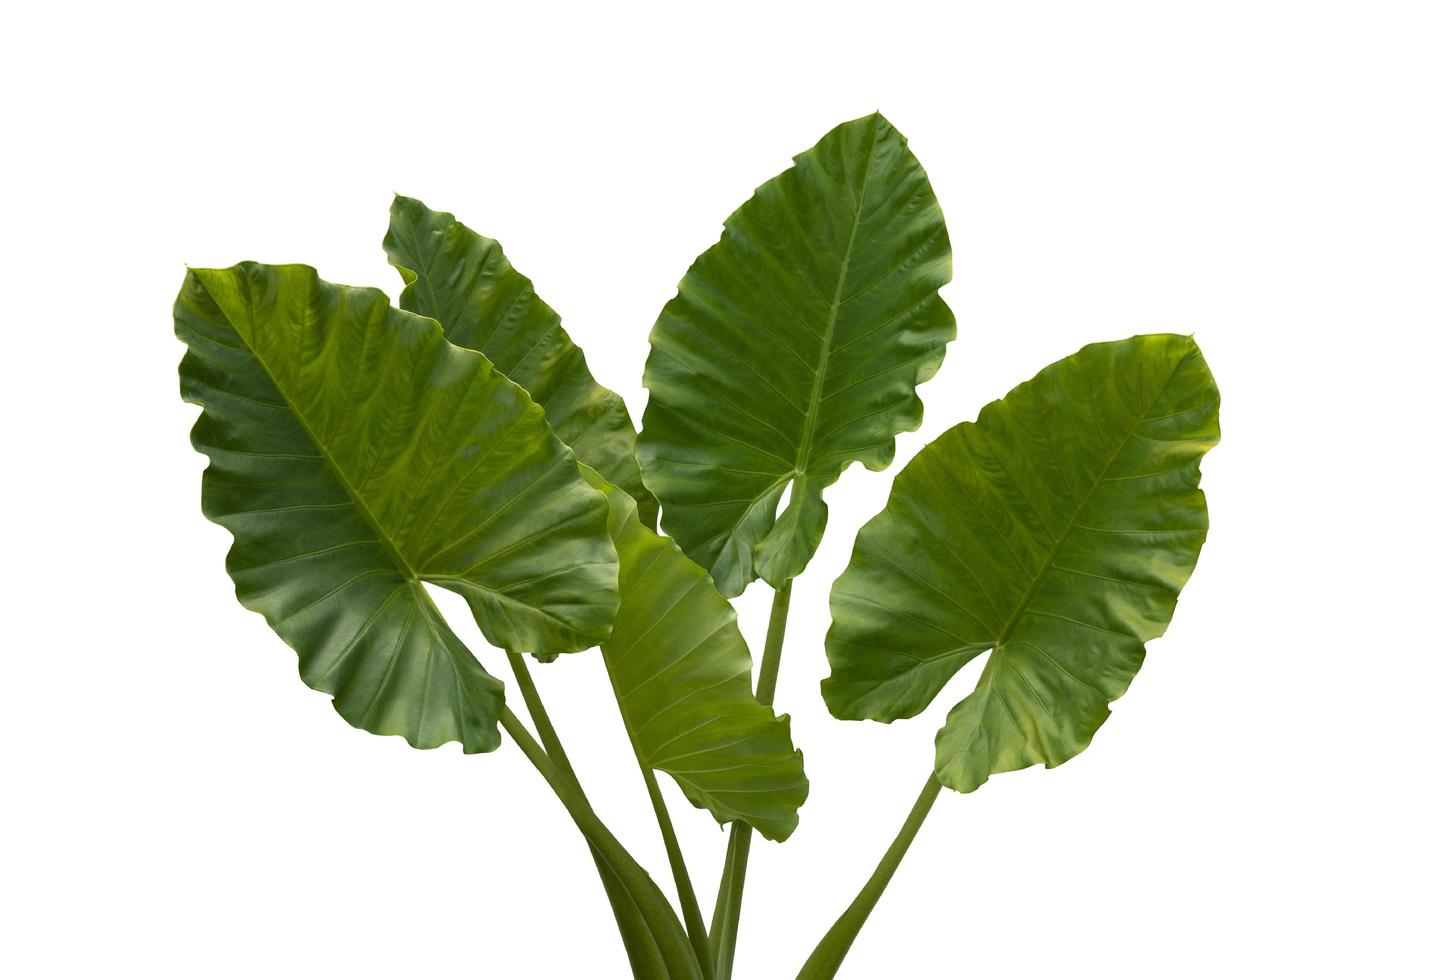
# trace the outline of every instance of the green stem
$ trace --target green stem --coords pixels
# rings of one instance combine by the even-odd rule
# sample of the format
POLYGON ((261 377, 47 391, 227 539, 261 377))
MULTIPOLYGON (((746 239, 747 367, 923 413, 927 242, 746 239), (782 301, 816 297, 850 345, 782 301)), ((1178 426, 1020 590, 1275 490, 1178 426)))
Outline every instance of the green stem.
POLYGON ((641 769, 664 843, 683 913, 684 923, 690 940, 707 980, 712 974, 709 952, 708 933, 703 922, 699 904, 663 797, 653 771, 641 761, 641 769))
POLYGON ((756 694, 756 698, 765 706, 773 706, 792 589, 792 579, 774 594, 756 694))
POLYGON ((797 976, 797 980, 827 980, 834 977, 857 935, 881 896, 919 830, 943 786, 932 773, 899 831, 860 893, 821 940, 797 976))
MULTIPOLYGON (((714 980, 730 980, 731 976, 753 829, 746 823, 737 821, 732 824, 709 937, 714 980)), ((772 706, 775 693, 786 627, 792 584, 790 579, 774 595, 756 693, 756 699, 766 706, 772 706)))
POLYGON ((540 740, 549 757, 581 795, 582 789, 559 738, 543 705, 523 654, 509 651, 507 657, 531 719, 538 730, 540 740))
POLYGON ((725 858, 710 931, 710 950, 716 980, 730 980, 742 902, 742 892, 752 837, 750 825, 736 821, 731 826, 725 858))
MULTIPOLYGON (((637 903, 595 845, 588 841, 589 848, 616 920, 631 967, 636 976, 657 975, 665 969, 662 956, 637 903)), ((507 658, 526 706, 546 753, 579 796, 586 800, 586 795, 541 700, 524 655, 509 651, 507 658)))
POLYGON ((606 656, 605 664, 635 756, 645 783, 665 847, 689 938, 706 980, 712 980, 708 933, 704 925, 695 891, 675 833, 669 813, 654 773, 641 754, 627 715, 623 710, 623 703, 613 671, 606 656))
POLYGON ((576 778, 570 779, 506 705, 499 716, 500 725, 510 735, 557 796, 596 854, 635 904, 656 946, 660 962, 657 969, 646 974, 670 980, 704 980, 695 954, 669 902, 645 871, 599 819, 576 784, 576 778))

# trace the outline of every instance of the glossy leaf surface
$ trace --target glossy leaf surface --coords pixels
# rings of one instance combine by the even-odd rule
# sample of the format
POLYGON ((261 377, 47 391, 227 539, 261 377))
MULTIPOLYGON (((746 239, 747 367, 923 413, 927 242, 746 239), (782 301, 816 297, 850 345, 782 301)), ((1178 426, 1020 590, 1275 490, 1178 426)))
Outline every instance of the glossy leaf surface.
POLYGON ((952 710, 937 739, 936 774, 945 785, 969 793, 994 773, 1064 762, 1084 749, 1142 664, 1145 642, 1163 634, 1209 527, 1205 499, 1198 487, 1201 457, 1218 441, 1218 391, 1196 342, 1178 335, 1155 335, 1092 345, 1050 367, 924 448, 897 477, 885 509, 861 529, 850 563, 833 587, 827 651, 833 672, 822 687, 831 712, 840 717, 888 721, 920 713, 961 666, 986 650, 993 650, 974 691, 952 710))
POLYGON ((651 393, 638 446, 647 482, 664 507, 663 527, 695 562, 708 569, 724 596, 736 596, 757 576, 778 587, 803 569, 819 544, 827 517, 822 493, 853 460, 877 470, 891 463, 896 434, 919 426, 923 409, 914 388, 934 374, 955 331, 955 319, 937 293, 950 277, 950 250, 943 217, 925 173, 898 131, 878 114, 840 125, 768 183, 726 221, 722 239, 697 259, 654 326, 644 380, 651 393), (792 485, 788 506, 775 518, 783 493, 792 485))
POLYGON ((574 457, 549 431, 540 408, 479 355, 447 345, 436 322, 390 308, 382 292, 324 283, 310 267, 242 264, 227 270, 190 270, 175 305, 176 334, 189 346, 181 365, 182 397, 204 407, 192 433, 193 445, 211 459, 203 478, 202 511, 235 536, 226 564, 243 605, 260 613, 299 655, 304 682, 334 696, 334 707, 352 724, 378 734, 397 734, 422 749, 458 740, 469 753, 495 748, 502 688, 448 629, 420 583, 432 581, 465 597, 489 641, 507 649, 578 650, 606 635, 616 612, 617 557, 606 532, 606 500, 580 478, 574 457))
POLYGON ((752 661, 731 606, 717 591, 707 573, 685 557, 674 543, 641 525, 630 496, 599 481, 610 497, 610 529, 619 553, 621 602, 615 628, 601 648, 630 738, 644 765, 671 775, 694 805, 709 810, 719 822, 744 821, 772 840, 785 840, 798 824, 797 812, 808 791, 801 754, 792 744, 788 718, 757 702, 751 689, 752 661))
POLYGON ((399 196, 394 199, 384 249, 406 284, 399 301, 403 309, 439 320, 450 343, 484 353, 497 369, 526 390, 543 408, 555 433, 584 462, 637 500, 642 519, 652 528, 657 520, 658 504, 643 485, 635 452, 636 433, 622 398, 593 379, 583 354, 562 327, 560 316, 538 296, 531 281, 513 267, 498 243, 469 229, 449 213, 433 211, 416 199, 399 196))

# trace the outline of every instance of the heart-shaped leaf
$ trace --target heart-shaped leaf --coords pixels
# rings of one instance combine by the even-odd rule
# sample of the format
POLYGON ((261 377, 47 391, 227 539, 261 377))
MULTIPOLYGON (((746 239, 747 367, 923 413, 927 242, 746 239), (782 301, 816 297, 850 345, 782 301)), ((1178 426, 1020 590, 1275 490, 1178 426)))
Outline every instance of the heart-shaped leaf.
POLYGON ((1061 763, 1083 751, 1143 662, 1145 642, 1164 633, 1209 527, 1205 499, 1198 487, 1201 457, 1218 441, 1218 390, 1196 342, 1178 335, 1154 335, 1089 346, 1045 370, 928 445, 899 473, 884 510, 861 529, 849 565, 834 585, 826 647, 833 673, 823 684, 824 697, 835 716, 888 721, 920 713, 961 666, 985 650, 993 650, 974 691, 952 710, 937 739, 936 775, 946 786, 969 793, 994 773, 1061 763))
POLYGON ((474 232, 449 213, 432 211, 416 199, 396 196, 383 246, 405 283, 399 302, 404 309, 439 321, 450 343, 480 352, 543 407, 552 429, 580 460, 629 493, 639 504, 641 518, 652 528, 657 520, 658 503, 644 487, 635 453, 636 433, 621 396, 594 381, 582 352, 563 329, 559 315, 539 298, 531 281, 512 266, 498 242, 474 232))
POLYGON ((446 626, 420 583, 433 582, 464 595, 489 641, 511 650, 573 651, 591 646, 608 633, 617 609, 617 555, 607 535, 606 500, 581 479, 574 456, 550 433, 541 409, 478 354, 448 345, 435 322, 390 308, 382 292, 328 284, 308 267, 242 264, 227 270, 190 270, 175 305, 176 334, 189 346, 181 365, 182 397, 204 408, 192 432, 193 445, 211 459, 203 478, 202 511, 235 536, 226 563, 243 605, 260 613, 297 654, 306 684, 334 695, 334 707, 352 724, 375 733, 400 735, 420 749, 458 740, 469 753, 497 746, 502 689, 446 626))
POLYGON ((943 217, 925 173, 897 130, 878 114, 841 125, 796 159, 793 167, 771 180, 726 221, 721 240, 698 258, 653 327, 644 383, 651 391, 638 448, 647 483, 664 506, 663 526, 692 560, 708 569, 724 596, 737 596, 757 576, 778 588, 804 568, 821 540, 827 516, 822 493, 853 460, 878 471, 893 460, 895 434, 918 427, 923 410, 914 388, 934 374, 955 331, 955 319, 937 292, 950 279, 950 248, 943 217), (789 504, 776 521, 779 501, 792 484, 789 504))
POLYGON ((684 556, 673 542, 644 527, 637 518, 635 504, 627 494, 598 480, 610 501, 609 527, 619 554, 620 608, 614 629, 601 648, 631 741, 643 765, 672 775, 693 805, 709 810, 721 824, 741 820, 776 842, 787 838, 798 824, 797 812, 809 789, 800 753, 791 743, 788 716, 779 716, 755 699, 751 689, 752 660, 730 603, 720 596, 707 573, 684 556))

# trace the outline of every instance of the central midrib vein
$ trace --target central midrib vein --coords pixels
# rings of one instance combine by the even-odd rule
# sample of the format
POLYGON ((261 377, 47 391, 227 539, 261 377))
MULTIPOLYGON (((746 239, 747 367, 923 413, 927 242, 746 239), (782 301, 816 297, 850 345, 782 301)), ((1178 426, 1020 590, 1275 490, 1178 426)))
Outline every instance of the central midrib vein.
MULTIPOLYGON (((360 494, 337 465, 326 447, 309 426, 299 408, 279 383, 275 375, 255 346, 245 338, 235 324, 227 318, 232 330, 247 347, 253 358, 289 408, 293 417, 303 432, 316 448, 324 464, 342 486, 384 549, 407 580, 415 584, 420 578, 387 534, 360 494)), ((248 314, 253 323, 257 320, 249 287, 247 293, 248 314)), ((225 312, 206 287, 205 282, 198 275, 197 279, 224 317, 225 312)))
POLYGON ((804 476, 812 450, 813 432, 816 424, 825 373, 831 353, 832 339, 835 331, 854 244, 864 207, 865 195, 873 163, 878 122, 872 129, 865 170, 857 197, 855 212, 843 256, 835 290, 821 343, 820 352, 813 380, 794 469, 795 486, 791 490, 791 501, 798 490, 798 481, 804 476))

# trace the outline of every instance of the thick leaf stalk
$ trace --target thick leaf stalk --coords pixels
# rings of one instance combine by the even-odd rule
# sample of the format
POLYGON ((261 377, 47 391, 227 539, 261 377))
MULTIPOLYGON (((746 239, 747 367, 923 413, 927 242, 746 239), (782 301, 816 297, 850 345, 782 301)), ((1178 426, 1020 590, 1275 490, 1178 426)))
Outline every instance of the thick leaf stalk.
MULTIPOLYGON (((651 930, 637 901, 596 845, 590 840, 588 845, 615 918, 635 978, 666 978, 668 974, 665 960, 658 941, 651 930)), ((586 800, 581 784, 543 704, 524 657, 510 651, 507 655, 517 683, 546 753, 579 796, 586 800)))
POLYGON ((799 973, 797 980, 827 980, 835 976, 842 962, 918 833, 943 786, 932 774, 919 795, 904 823, 871 876, 855 899, 821 940, 799 973))
MULTIPOLYGON (((727 980, 731 978, 753 829, 745 822, 734 822, 731 828, 710 934, 710 948, 715 980, 727 980)), ((772 706, 782 653, 792 586, 791 579, 774 595, 756 695, 757 700, 767 706, 772 706)))
POLYGON ((663 980, 703 980, 704 976, 685 932, 667 899, 645 871, 599 819, 585 799, 511 711, 505 707, 500 716, 500 724, 517 743, 563 804, 579 829, 637 905, 640 915, 657 943, 663 971, 657 974, 663 980))

